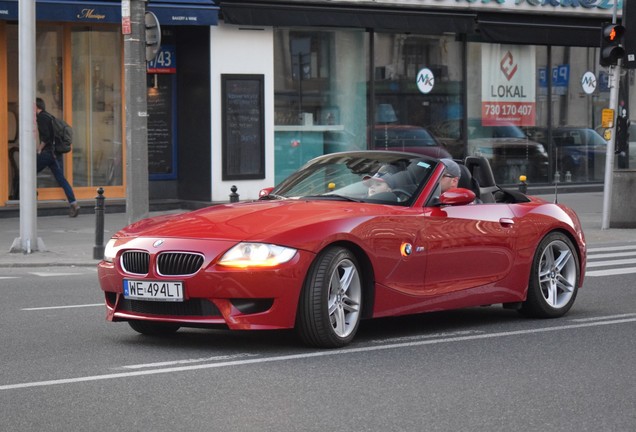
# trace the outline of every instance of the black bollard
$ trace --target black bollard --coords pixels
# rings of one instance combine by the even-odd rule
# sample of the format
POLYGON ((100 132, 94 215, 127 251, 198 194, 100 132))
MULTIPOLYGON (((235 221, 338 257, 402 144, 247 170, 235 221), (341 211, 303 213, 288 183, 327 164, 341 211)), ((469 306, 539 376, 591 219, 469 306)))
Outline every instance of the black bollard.
POLYGON ((99 260, 103 259, 104 253, 104 205, 105 199, 103 195, 104 193, 104 189, 100 187, 97 191, 98 195, 95 199, 96 200, 95 211, 96 220, 95 231, 95 244, 93 250, 93 258, 99 260))
POLYGON ((233 203, 239 202, 239 195, 237 192, 237 187, 234 185, 232 185, 231 188, 231 194, 229 195, 230 199, 230 202, 233 203))

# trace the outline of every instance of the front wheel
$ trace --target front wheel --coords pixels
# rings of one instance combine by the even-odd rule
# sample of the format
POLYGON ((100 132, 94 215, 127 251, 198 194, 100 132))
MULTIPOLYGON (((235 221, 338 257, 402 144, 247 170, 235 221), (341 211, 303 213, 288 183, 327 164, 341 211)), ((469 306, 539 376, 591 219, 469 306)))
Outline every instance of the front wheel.
POLYGON ((134 330, 144 335, 156 336, 169 335, 174 333, 179 330, 180 326, 176 324, 158 322, 142 321, 128 321, 129 326, 134 330))
POLYGON ((520 312, 526 316, 542 318, 550 318, 559 317, 567 313, 573 304, 577 294, 580 276, 579 258, 573 245, 569 238, 563 234, 554 232, 548 235, 542 240, 535 254, 532 266, 528 289, 527 299, 522 305, 520 312))
POLYGON ((297 315, 297 330, 303 342, 309 345, 327 348, 334 348, 344 346, 351 342, 357 331, 361 319, 362 291, 362 280, 360 275, 359 266, 355 257, 349 250, 342 247, 331 247, 319 254, 309 271, 301 295, 297 315))

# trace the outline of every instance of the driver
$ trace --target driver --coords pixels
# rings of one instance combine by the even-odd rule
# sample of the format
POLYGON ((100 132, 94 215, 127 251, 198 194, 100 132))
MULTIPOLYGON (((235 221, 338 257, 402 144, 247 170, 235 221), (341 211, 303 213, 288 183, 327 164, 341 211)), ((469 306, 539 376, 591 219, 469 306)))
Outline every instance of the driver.
POLYGON ((445 171, 440 181, 441 193, 443 193, 450 189, 458 187, 458 184, 461 173, 459 165, 451 159, 445 158, 439 160, 445 165, 445 171))

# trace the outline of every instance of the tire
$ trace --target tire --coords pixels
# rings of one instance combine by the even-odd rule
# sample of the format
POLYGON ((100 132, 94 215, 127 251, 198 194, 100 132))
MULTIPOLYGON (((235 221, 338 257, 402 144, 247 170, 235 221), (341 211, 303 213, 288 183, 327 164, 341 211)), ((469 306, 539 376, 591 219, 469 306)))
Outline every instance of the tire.
POLYGON ((349 250, 342 247, 330 247, 319 254, 310 268, 302 290, 297 313, 297 323, 296 328, 301 339, 307 345, 326 348, 337 348, 349 344, 353 339, 358 329, 361 318, 363 287, 359 266, 355 257, 349 250))
POLYGON ((128 321, 128 323, 132 329, 143 335, 156 336, 168 335, 173 334, 179 330, 180 326, 177 324, 157 322, 144 321, 140 321, 132 320, 133 321, 128 321))
POLYGON ((573 305, 578 291, 580 276, 579 258, 573 245, 569 238, 561 233, 554 232, 547 235, 541 242, 536 250, 531 269, 527 297, 520 310, 523 315, 536 318, 555 318, 565 315, 573 305))

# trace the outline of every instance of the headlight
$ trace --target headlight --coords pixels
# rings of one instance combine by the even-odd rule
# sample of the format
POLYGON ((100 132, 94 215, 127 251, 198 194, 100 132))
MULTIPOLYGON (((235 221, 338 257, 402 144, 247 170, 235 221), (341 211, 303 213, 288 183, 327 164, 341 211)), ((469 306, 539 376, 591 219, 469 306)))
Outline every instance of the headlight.
POLYGON ((116 254, 116 250, 114 246, 117 239, 111 238, 106 245, 104 251, 104 255, 103 260, 107 262, 113 262, 115 258, 116 254))
POLYGON ((239 243, 224 254, 217 264, 222 266, 243 268, 254 267, 273 267, 287 262, 295 256, 297 250, 280 246, 261 243, 239 243))

